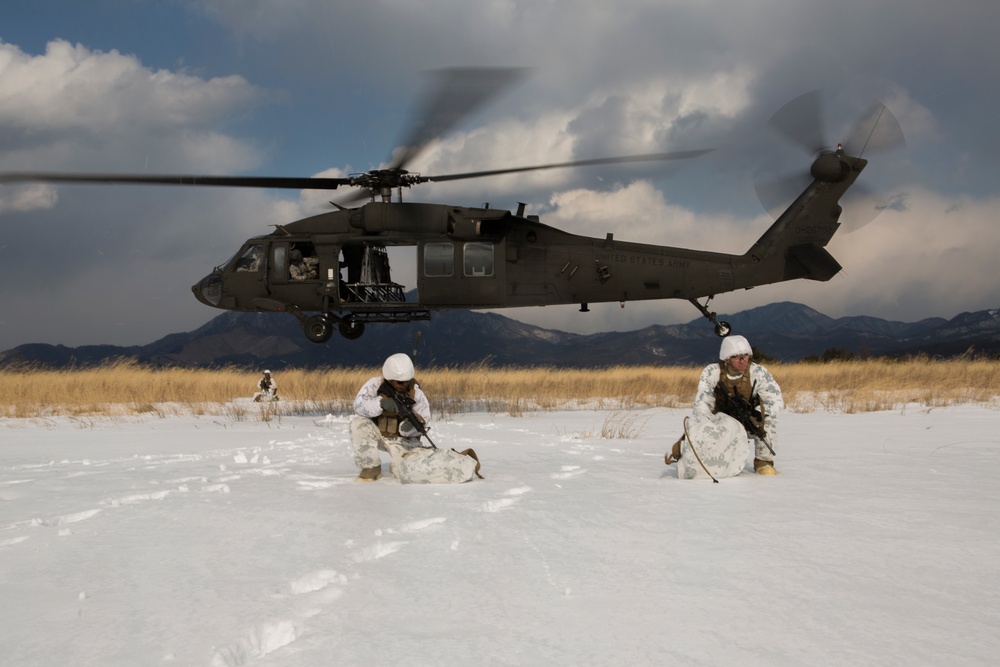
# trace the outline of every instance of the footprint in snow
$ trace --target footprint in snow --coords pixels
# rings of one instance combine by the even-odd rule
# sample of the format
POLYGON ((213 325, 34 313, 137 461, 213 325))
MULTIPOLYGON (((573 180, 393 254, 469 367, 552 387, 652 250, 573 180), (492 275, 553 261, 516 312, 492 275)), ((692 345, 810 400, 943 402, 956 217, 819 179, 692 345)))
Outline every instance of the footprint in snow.
POLYGON ((552 473, 551 478, 560 480, 569 479, 583 474, 588 471, 578 466, 563 466, 560 473, 552 473))
POLYGON ((214 667, 232 667, 246 665, 295 642, 303 633, 302 622, 323 612, 323 605, 329 604, 340 598, 344 591, 336 585, 346 584, 349 578, 333 569, 316 571, 302 576, 289 583, 289 593, 304 598, 297 611, 291 613, 291 618, 274 619, 255 624, 240 638, 216 650, 210 664, 214 667))
POLYGON ((107 499, 101 503, 107 505, 114 507, 150 500, 161 500, 171 493, 169 489, 155 492, 131 495, 113 499, 107 499))
POLYGON ((346 483, 349 480, 329 480, 325 481, 319 480, 300 480, 296 482, 301 490, 309 490, 329 488, 333 486, 346 483))
POLYGON ((355 552, 351 556, 352 560, 357 563, 367 562, 377 560, 394 553, 400 550, 407 542, 379 542, 374 545, 365 548, 355 552))
POLYGON ((300 595, 321 590, 334 583, 344 584, 347 583, 347 577, 335 570, 320 570, 315 572, 305 575, 295 580, 290 583, 290 590, 293 595, 300 595))
POLYGON ((482 507, 482 511, 490 513, 500 512, 510 507, 519 501, 520 497, 507 497, 492 500, 485 502, 482 507))
POLYGON ((32 519, 31 524, 37 526, 61 526, 86 520, 91 518, 102 511, 101 509, 93 509, 80 512, 63 515, 52 519, 32 519))
POLYGON ((412 522, 406 524, 401 528, 405 532, 414 532, 425 529, 431 526, 448 521, 445 517, 436 517, 412 522))
POLYGON ((251 661, 262 658, 274 651, 294 642, 298 637, 299 632, 292 620, 282 620, 262 623, 254 626, 240 639, 227 646, 218 649, 213 656, 210 664, 214 667, 231 667, 241 665, 245 665, 251 661))
POLYGON ((510 507, 521 500, 521 496, 532 491, 531 487, 516 487, 508 490, 503 493, 505 497, 492 500, 486 502, 482 505, 481 510, 490 513, 502 511, 510 507))

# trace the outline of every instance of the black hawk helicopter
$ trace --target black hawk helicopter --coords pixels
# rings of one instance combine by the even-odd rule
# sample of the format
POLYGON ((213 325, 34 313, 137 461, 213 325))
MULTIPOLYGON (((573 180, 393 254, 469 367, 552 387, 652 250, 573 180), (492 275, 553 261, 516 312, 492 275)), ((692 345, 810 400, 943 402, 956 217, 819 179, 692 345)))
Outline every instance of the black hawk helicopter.
MULTIPOLYGON (((275 232, 246 240, 234 256, 191 287, 197 300, 223 310, 289 313, 299 319, 309 341, 325 343, 336 329, 346 339, 358 339, 370 323, 428 320, 434 311, 576 304, 586 313, 590 303, 686 298, 714 325, 716 335, 726 336, 732 328, 707 309, 712 297, 722 293, 796 279, 828 281, 842 269, 825 247, 840 226, 840 199, 854 183, 868 162, 840 145, 831 150, 817 135, 819 105, 815 94, 805 94, 776 114, 771 123, 814 155, 806 188, 745 253, 737 255, 641 243, 576 235, 544 224, 521 205, 515 211, 402 201, 402 189, 429 182, 441 182, 547 169, 695 158, 708 150, 648 154, 434 176, 410 172, 405 168, 431 142, 458 124, 465 116, 518 78, 520 69, 459 69, 437 72, 438 82, 390 166, 344 177, 322 178, 168 175, 33 173, 0 173, 0 182, 120 183, 334 190, 357 187, 366 203, 332 202, 338 209, 275 227, 275 232), (415 245, 417 260, 416 301, 407 301, 403 286, 392 279, 387 247, 415 245)), ((882 107, 888 123, 896 120, 882 107)))

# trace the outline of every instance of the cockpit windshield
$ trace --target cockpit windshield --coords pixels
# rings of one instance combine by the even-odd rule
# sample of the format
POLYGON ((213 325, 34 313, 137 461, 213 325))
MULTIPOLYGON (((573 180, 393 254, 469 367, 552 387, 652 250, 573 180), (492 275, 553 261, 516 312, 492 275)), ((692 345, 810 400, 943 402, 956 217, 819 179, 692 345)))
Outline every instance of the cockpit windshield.
POLYGON ((262 244, 253 244, 244 247, 241 253, 238 253, 238 257, 234 255, 235 261, 231 269, 237 272, 258 272, 263 270, 264 266, 264 249, 262 244))
POLYGON ((220 272, 224 269, 230 266, 233 261, 240 253, 240 251, 237 251, 226 259, 226 260, 218 265, 214 268, 214 272, 220 272))

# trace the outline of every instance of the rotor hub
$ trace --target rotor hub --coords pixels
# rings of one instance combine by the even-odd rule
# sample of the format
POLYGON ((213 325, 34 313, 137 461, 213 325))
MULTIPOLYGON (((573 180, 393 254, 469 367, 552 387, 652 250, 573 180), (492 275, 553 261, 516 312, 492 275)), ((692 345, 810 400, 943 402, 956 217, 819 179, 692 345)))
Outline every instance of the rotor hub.
POLYGON ((839 183, 846 179, 849 175, 851 171, 851 167, 846 161, 842 159, 844 154, 842 148, 838 146, 837 152, 827 152, 820 155, 813 163, 810 170, 812 177, 818 181, 830 183, 839 183))

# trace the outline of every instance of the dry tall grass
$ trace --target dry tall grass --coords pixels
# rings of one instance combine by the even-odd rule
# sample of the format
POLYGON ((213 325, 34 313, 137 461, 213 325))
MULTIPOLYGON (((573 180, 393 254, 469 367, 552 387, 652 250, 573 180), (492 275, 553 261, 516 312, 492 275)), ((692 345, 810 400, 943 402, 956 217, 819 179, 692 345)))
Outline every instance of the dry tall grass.
MULTIPOLYGON (((378 368, 274 371, 281 399, 278 404, 248 404, 260 375, 256 371, 234 368, 216 370, 150 369, 125 361, 98 368, 61 371, 34 369, 0 369, 0 417, 107 416, 190 414, 216 414, 238 419, 269 419, 292 414, 342 414, 350 411, 355 393, 364 381, 380 373, 378 368)), ((658 406, 683 408, 691 404, 700 369, 688 367, 614 367, 603 369, 510 368, 496 369, 476 367, 418 370, 418 379, 437 415, 482 411, 519 415, 527 411, 573 408, 605 409, 619 411, 658 406)), ((963 403, 993 406, 1000 395, 1000 363, 993 361, 936 361, 921 359, 904 362, 872 360, 817 364, 771 364, 767 366, 782 387, 789 410, 798 411, 860 412, 893 409, 912 403, 932 407, 963 403)))

